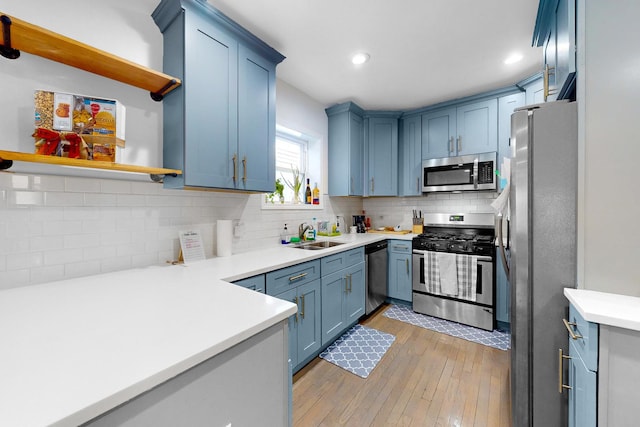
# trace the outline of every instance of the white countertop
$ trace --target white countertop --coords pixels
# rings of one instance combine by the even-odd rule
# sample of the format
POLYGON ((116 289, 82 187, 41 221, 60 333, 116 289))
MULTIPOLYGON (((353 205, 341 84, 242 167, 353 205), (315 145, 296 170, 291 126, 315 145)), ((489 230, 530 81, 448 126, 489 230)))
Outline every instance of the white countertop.
POLYGON ((628 329, 636 331, 640 331, 640 298, 623 295, 580 289, 564 288, 564 294, 585 320, 590 322, 617 327, 628 329))
POLYGON ((130 270, 0 291, 0 426, 78 425, 103 413, 294 314, 297 309, 294 304, 227 283, 389 238, 410 240, 414 235, 358 234, 329 238, 346 244, 326 249, 313 251, 276 246, 223 258, 213 258, 188 266, 162 266, 130 270))

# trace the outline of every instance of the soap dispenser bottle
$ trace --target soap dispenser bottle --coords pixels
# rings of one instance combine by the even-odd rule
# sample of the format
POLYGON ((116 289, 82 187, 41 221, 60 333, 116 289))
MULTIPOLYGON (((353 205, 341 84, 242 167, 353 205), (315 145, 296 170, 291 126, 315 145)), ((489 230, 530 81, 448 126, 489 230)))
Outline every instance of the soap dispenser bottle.
POLYGON ((281 244, 285 244, 289 243, 289 238, 287 225, 285 222, 284 227, 284 228, 282 231, 280 236, 281 244))

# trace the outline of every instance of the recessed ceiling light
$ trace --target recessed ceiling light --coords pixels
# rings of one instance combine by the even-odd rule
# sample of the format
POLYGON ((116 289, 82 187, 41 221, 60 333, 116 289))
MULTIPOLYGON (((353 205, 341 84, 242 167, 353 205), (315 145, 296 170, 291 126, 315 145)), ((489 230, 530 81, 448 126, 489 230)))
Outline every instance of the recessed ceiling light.
POLYGON ((510 65, 518 62, 522 60, 523 59, 523 55, 519 53, 514 53, 512 54, 504 60, 504 62, 506 65, 510 65))
POLYGON ((352 63, 355 65, 360 65, 365 63, 370 59, 370 55, 366 53, 356 53, 352 58, 352 63))

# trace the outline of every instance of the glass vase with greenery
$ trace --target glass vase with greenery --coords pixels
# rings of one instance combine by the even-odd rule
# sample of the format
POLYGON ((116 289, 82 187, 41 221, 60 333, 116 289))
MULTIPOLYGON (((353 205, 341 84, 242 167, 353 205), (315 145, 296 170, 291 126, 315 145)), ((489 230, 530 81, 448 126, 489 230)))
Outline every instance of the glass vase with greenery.
POLYGON ((281 176, 284 181, 289 188, 293 191, 293 203, 297 204, 301 203, 300 198, 300 191, 302 187, 304 179, 300 172, 298 168, 292 165, 291 168, 292 180, 287 180, 282 174, 281 176))

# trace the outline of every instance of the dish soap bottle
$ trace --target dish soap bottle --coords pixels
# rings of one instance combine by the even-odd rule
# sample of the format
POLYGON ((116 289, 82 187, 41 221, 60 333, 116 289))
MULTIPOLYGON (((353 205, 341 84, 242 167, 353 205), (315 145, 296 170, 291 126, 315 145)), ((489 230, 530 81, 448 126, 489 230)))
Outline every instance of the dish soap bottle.
POLYGON ((316 218, 314 217, 308 230, 306 231, 305 240, 311 241, 315 240, 316 236, 316 230, 313 224, 315 224, 316 220, 316 218))
POLYGON ((320 201, 319 199, 320 197, 320 192, 317 185, 317 181, 312 192, 313 196, 312 197, 312 204, 317 205, 319 205, 320 201))
POLYGON ((280 236, 281 244, 286 244, 290 242, 288 240, 289 238, 287 226, 287 225, 285 222, 284 227, 284 228, 282 231, 280 236))

